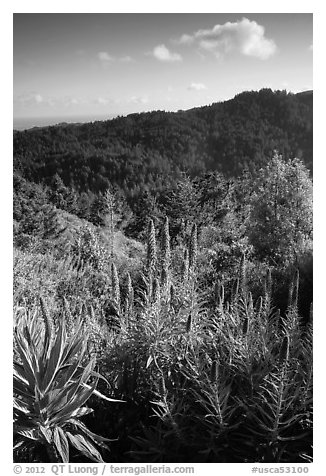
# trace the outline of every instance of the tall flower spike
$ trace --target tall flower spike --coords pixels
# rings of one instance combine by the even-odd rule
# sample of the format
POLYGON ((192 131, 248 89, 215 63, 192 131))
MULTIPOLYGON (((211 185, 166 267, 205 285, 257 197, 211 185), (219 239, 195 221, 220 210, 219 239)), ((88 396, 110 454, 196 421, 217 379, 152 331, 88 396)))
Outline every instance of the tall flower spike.
POLYGON ((130 310, 133 306, 134 296, 134 292, 131 279, 130 273, 128 271, 127 276, 127 286, 126 294, 128 309, 130 310))
POLYGON ((48 334, 48 336, 52 336, 50 338, 51 340, 54 336, 55 329, 54 322, 47 308, 45 301, 41 295, 40 297, 40 302, 43 320, 45 325, 46 331, 48 334))
POLYGON ((169 222, 168 217, 165 217, 162 233, 162 268, 169 269, 171 258, 170 241, 169 226, 169 222))
POLYGON ((192 229, 191 233, 189 249, 189 267, 193 269, 195 267, 197 258, 197 247, 198 249, 197 241, 197 227, 194 223, 192 229))
POLYGON ((154 225, 153 220, 149 221, 148 229, 147 250, 147 270, 150 275, 154 274, 156 268, 157 258, 156 240, 155 233, 155 229, 154 225))
POLYGON ((224 303, 225 293, 224 285, 222 284, 221 283, 220 290, 220 302, 223 304, 224 303))
POLYGON ((214 360, 211 367, 210 377, 211 383, 215 384, 218 380, 218 364, 216 360, 214 360))
POLYGON ((265 297, 264 302, 265 300, 265 305, 267 306, 271 304, 272 288, 272 275, 271 270, 269 267, 266 275, 264 287, 265 297))
POLYGON ((292 279, 289 286, 288 301, 288 307, 291 307, 292 306, 293 298, 294 284, 292 279))
POLYGON ((153 302, 159 304, 160 302, 161 297, 160 288, 160 284, 158 278, 155 278, 153 282, 153 302))
POLYGON ((112 294, 112 298, 118 307, 120 306, 120 287, 118 273, 116 267, 114 263, 112 263, 111 266, 111 276, 112 294))
POLYGON ((245 254, 243 253, 241 258, 240 265, 239 276, 239 280, 240 292, 243 294, 247 293, 246 292, 246 261, 245 254))
POLYGON ((257 314, 260 318, 262 312, 263 306, 263 297, 261 296, 260 295, 256 303, 257 313, 257 314))
POLYGON ((310 305, 309 318, 309 322, 312 323, 313 321, 313 303, 312 301, 310 305))
POLYGON ((66 323, 66 327, 68 332, 72 332, 73 328, 73 322, 74 324, 73 318, 71 313, 69 304, 66 298, 64 297, 63 299, 65 315, 66 323))
POLYGON ((252 294, 250 291, 248 294, 249 301, 248 299, 248 305, 250 312, 251 313, 252 313, 254 309, 253 298, 252 294))
POLYGON ((182 240, 184 240, 185 236, 185 222, 183 218, 182 217, 180 225, 180 229, 179 234, 182 240))
POLYGON ((297 269, 294 276, 293 285, 293 297, 292 295, 293 302, 293 306, 297 308, 298 306, 299 288, 299 281, 300 279, 299 270, 297 269))
POLYGON ((161 277, 161 282, 162 288, 165 292, 167 290, 169 281, 167 269, 164 267, 162 268, 161 277))
POLYGON ((282 364, 286 365, 289 359, 289 349, 290 343, 289 336, 286 334, 283 339, 281 346, 279 357, 280 364, 282 365, 282 364))
POLYGON ((109 235, 110 241, 110 256, 111 260, 113 259, 114 249, 114 197, 108 189, 105 194, 105 202, 107 210, 108 218, 109 235))

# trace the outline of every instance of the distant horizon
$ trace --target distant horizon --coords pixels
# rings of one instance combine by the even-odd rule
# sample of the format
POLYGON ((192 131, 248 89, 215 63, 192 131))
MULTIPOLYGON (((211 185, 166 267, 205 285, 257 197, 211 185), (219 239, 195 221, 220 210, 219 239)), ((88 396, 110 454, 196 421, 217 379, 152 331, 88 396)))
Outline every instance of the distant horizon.
MULTIPOLYGON (((124 114, 118 113, 85 114, 73 115, 64 115, 42 116, 31 117, 27 116, 13 118, 13 130, 21 131, 31 129, 59 125, 63 123, 72 124, 111 120, 117 117, 125 117, 131 114, 139 114, 159 110, 166 112, 177 112, 181 110, 185 111, 199 107, 204 107, 213 104, 231 100, 236 96, 245 92, 256 91, 263 89, 271 89, 274 91, 280 90, 267 87, 254 90, 247 89, 237 93, 229 98, 214 101, 210 103, 184 109, 179 108, 174 110, 160 109, 148 109, 141 111, 131 111, 124 114)), ((313 87, 312 89, 304 89, 300 91, 291 91, 283 88, 288 94, 296 94, 313 91, 313 87)))

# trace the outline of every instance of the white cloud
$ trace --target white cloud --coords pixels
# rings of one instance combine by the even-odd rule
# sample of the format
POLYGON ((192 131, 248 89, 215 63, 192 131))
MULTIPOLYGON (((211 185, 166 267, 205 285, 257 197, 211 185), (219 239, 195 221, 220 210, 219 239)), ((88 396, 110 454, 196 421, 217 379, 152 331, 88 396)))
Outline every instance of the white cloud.
POLYGON ((99 97, 98 97, 94 100, 95 104, 99 105, 104 106, 112 102, 112 100, 111 99, 106 97, 101 96, 99 97))
POLYGON ((129 56, 124 56, 120 58, 119 57, 119 61, 123 63, 131 63, 136 62, 129 56))
POLYGON ((35 102, 39 104, 43 102, 44 101, 43 97, 39 94, 35 94, 34 97, 35 102))
POLYGON ((27 106, 36 105, 40 105, 44 104, 45 105, 53 106, 55 105, 55 101, 51 98, 46 98, 40 94, 39 93, 31 92, 32 93, 28 93, 17 96, 13 99, 16 104, 19 104, 24 107, 27 106))
POLYGON ((182 61, 182 56, 177 53, 173 53, 169 51, 167 47, 163 44, 156 46, 153 50, 153 55, 157 60, 165 62, 175 62, 182 61))
POLYGON ((100 61, 106 63, 111 62, 115 60, 116 59, 107 52, 103 51, 97 53, 97 56, 100 61))
POLYGON ((205 90, 208 88, 202 83, 191 83, 188 87, 187 89, 190 90, 198 91, 205 90))
POLYGON ((191 44, 194 42, 194 38, 191 35, 183 34, 179 40, 179 43, 184 44, 191 44))
POLYGON ((274 41, 265 37, 265 28, 257 23, 244 17, 241 21, 233 22, 227 22, 222 25, 216 25, 211 29, 203 30, 199 30, 192 35, 182 35, 178 41, 180 44, 189 45, 194 44, 198 46, 203 50, 211 52, 218 58, 230 52, 237 52, 246 56, 252 56, 264 60, 269 58, 275 53, 277 48, 274 41))
POLYGON ((66 108, 68 108, 72 106, 77 106, 83 103, 84 101, 80 98, 69 96, 64 96, 66 97, 58 98, 57 99, 57 103, 61 105, 61 104, 66 108))
POLYGON ((135 62, 132 57, 128 55, 120 57, 117 57, 110 55, 107 51, 97 52, 97 57, 103 65, 107 65, 114 62, 128 63, 132 63, 135 62))
POLYGON ((133 96, 127 101, 134 104, 147 104, 149 103, 149 99, 148 96, 133 96))

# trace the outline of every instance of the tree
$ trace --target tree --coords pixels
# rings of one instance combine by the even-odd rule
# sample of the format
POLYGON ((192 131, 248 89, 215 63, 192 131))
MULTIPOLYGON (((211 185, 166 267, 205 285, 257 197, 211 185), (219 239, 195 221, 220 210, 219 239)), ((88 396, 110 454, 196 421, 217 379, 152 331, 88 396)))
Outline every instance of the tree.
POLYGON ((170 219, 170 231, 172 240, 175 240, 178 234, 184 234, 186 229, 190 232, 193 223, 198 223, 201 221, 199 204, 200 192, 188 175, 183 174, 182 178, 177 181, 175 185, 162 194, 160 198, 160 204, 164 214, 166 214, 170 219))
POLYGON ((90 216, 89 218, 91 222, 92 223, 97 226, 104 226, 105 224, 105 217, 107 213, 107 203, 105 198, 105 194, 100 193, 99 195, 95 196, 90 208, 90 216))
POLYGON ((311 249, 312 241, 312 181, 309 176, 309 172, 301 161, 297 159, 285 161, 276 152, 269 164, 259 171, 250 203, 251 209, 248 230, 249 237, 259 257, 267 259, 270 264, 280 266, 297 263, 299 256, 311 249))
POLYGON ((53 177, 50 182, 50 189, 49 198, 51 202, 56 207, 66 211, 70 213, 75 213, 76 211, 77 196, 74 190, 65 186, 60 176, 56 173, 53 177))
POLYGON ((139 239, 143 239, 147 237, 147 231, 149 219, 153 219, 154 225, 157 225, 162 217, 162 215, 158 208, 156 199, 149 191, 145 190, 146 191, 140 193, 138 196, 134 197, 132 204, 131 203, 133 215, 125 228, 126 234, 127 236, 139 239))
POLYGON ((198 195, 198 204, 200 211, 200 221, 202 225, 207 225, 210 223, 219 224, 227 214, 233 207, 232 197, 233 189, 231 181, 227 181, 221 173, 217 172, 211 172, 200 176, 194 181, 195 188, 198 195))

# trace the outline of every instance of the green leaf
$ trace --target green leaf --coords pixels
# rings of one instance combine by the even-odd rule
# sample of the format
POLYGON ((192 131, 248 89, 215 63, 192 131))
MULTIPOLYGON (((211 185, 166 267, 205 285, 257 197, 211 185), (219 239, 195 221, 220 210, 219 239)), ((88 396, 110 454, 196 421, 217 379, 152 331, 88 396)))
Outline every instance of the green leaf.
POLYGON ((17 435, 18 434, 24 437, 32 440, 37 441, 39 440, 39 433, 37 429, 31 429, 29 430, 21 430, 17 431, 17 435))
POLYGON ((43 376, 42 385, 42 389, 46 392, 55 378, 57 373, 59 369, 62 364, 61 360, 64 347, 64 339, 65 335, 63 323, 60 327, 57 337, 53 345, 50 349, 49 354, 48 360, 47 358, 45 375, 43 376))
POLYGON ((82 408, 78 408, 70 417, 79 418, 88 414, 92 413, 94 410, 90 408, 86 407, 80 407, 82 408))
POLYGON ((78 327, 74 335, 70 337, 70 338, 66 344, 62 357, 62 363, 64 364, 73 356, 79 353, 81 348, 83 347, 83 343, 84 343, 84 347, 87 343, 87 338, 88 338, 87 334, 83 333, 83 323, 81 322, 78 327))
MULTIPOLYGON (((112 399, 114 398, 107 397, 98 391, 99 390, 94 389, 93 393, 98 397, 107 401, 112 402, 124 403, 127 401, 116 399, 112 399)), ((85 384, 83 385, 88 388, 89 388, 89 385, 85 384)))
POLYGON ((96 434, 90 431, 83 422, 80 421, 73 418, 72 417, 69 421, 69 422, 80 430, 81 430, 84 435, 92 439, 96 444, 104 448, 108 449, 108 446, 103 442, 108 442, 117 441, 117 439, 109 439, 96 434))
POLYGON ((90 459, 96 462, 100 462, 100 463, 104 462, 100 454, 94 446, 87 438, 80 434, 76 435, 74 435, 67 431, 66 433, 72 445, 79 451, 90 459))
POLYGON ((97 384, 97 380, 88 390, 82 390, 72 399, 57 413, 51 417, 51 422, 58 424, 59 422, 63 422, 71 417, 73 413, 89 399, 93 392, 97 384))
POLYGON ((53 438, 52 430, 49 428, 42 425, 39 426, 40 431, 43 435, 48 444, 52 444, 53 438))
POLYGON ((15 336, 17 345, 16 348, 18 352, 22 362, 24 370, 24 377, 28 382, 31 389, 34 389, 36 384, 36 378, 34 370, 28 350, 26 344, 21 336, 16 329, 16 334, 15 336))
POLYGON ((58 452, 60 455, 63 463, 69 463, 69 445, 68 440, 62 428, 56 426, 54 429, 53 435, 54 443, 58 452))

